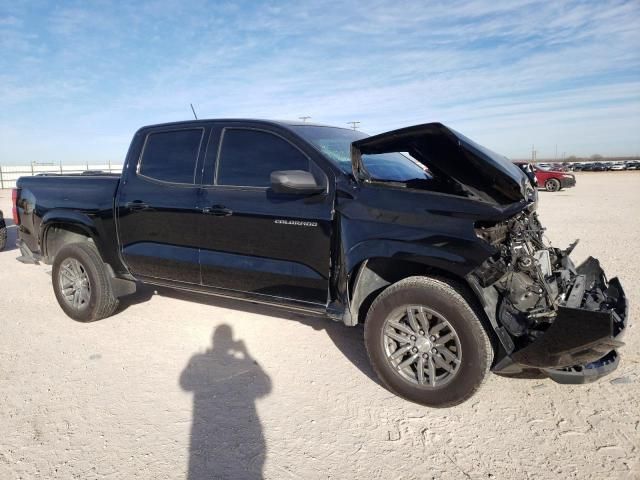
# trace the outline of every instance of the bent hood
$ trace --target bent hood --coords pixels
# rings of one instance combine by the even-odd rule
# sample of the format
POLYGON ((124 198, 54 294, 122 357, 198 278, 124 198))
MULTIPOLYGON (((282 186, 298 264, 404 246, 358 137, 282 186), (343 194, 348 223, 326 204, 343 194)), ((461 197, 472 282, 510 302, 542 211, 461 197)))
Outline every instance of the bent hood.
POLYGON ((477 144, 463 135, 440 123, 429 123, 404 128, 365 138, 352 143, 352 157, 353 171, 357 178, 369 178, 362 160, 362 155, 377 154, 396 152, 407 152, 417 161, 429 170, 437 181, 452 181, 458 184, 469 197, 502 206, 518 202, 526 203, 535 200, 535 193, 525 173, 508 159, 477 144))

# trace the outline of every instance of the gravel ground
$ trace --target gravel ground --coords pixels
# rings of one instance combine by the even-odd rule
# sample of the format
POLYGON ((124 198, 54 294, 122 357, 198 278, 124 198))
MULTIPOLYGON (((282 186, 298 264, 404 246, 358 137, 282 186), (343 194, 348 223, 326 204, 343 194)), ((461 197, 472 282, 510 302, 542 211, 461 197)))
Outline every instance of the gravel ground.
MULTIPOLYGON (((621 365, 611 376, 587 386, 560 386, 548 380, 511 380, 492 375, 472 400, 451 409, 428 409, 399 399, 378 385, 365 357, 361 328, 350 329, 326 320, 292 315, 253 305, 179 293, 144 291, 126 304, 116 316, 93 324, 76 323, 65 316, 54 300, 49 267, 16 263, 17 249, 0 252, 0 478, 156 479, 209 478, 382 478, 486 479, 491 478, 640 478, 640 340, 633 325, 628 332, 621 365)), ((631 320, 639 317, 640 172, 578 173, 576 188, 552 194, 540 192, 540 213, 552 242, 563 247, 579 236, 582 240, 572 256, 579 262, 591 254, 599 258, 610 276, 619 275, 631 302, 631 320)), ((0 191, 0 208, 10 216, 10 191, 0 191)))

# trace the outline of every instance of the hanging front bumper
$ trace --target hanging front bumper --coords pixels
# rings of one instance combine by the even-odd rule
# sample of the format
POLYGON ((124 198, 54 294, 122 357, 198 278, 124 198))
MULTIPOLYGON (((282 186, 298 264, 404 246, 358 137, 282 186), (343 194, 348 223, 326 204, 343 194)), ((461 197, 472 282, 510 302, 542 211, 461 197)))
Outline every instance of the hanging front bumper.
POLYGON ((525 369, 538 369, 559 383, 588 383, 608 374, 617 368, 619 361, 619 353, 615 350, 624 345, 622 341, 628 324, 628 302, 618 277, 607 280, 597 260, 592 257, 575 269, 579 277, 568 296, 564 306, 559 307, 557 315, 554 321, 544 334, 528 345, 510 354, 512 362, 525 369), (593 292, 600 292, 599 296, 593 292))

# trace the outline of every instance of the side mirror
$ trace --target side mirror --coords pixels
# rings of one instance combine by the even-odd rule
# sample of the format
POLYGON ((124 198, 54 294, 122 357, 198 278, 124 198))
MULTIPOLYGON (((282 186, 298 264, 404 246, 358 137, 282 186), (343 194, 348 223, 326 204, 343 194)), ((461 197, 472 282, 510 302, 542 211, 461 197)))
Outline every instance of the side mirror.
POLYGON ((270 178, 272 190, 277 193, 305 195, 310 195, 320 193, 326 190, 323 185, 318 185, 314 177, 310 172, 299 170, 288 170, 286 171, 275 171, 271 173, 270 178))

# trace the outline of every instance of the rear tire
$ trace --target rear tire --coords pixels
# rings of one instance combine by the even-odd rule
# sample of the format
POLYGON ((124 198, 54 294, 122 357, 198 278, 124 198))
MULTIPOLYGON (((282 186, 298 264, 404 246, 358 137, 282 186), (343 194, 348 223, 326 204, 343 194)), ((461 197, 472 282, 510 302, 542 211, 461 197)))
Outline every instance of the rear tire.
POLYGON ((556 192, 560 190, 561 189, 561 185, 559 181, 554 178, 550 178, 552 179, 548 179, 545 183, 545 189, 550 192, 556 192))
POLYGON ((85 322, 93 321, 108 317, 114 313, 120 301, 114 296, 104 264, 94 245, 90 243, 74 243, 64 246, 55 256, 52 273, 54 292, 61 308, 68 316, 75 320, 85 322))
POLYGON ((6 227, 1 227, 0 230, 0 251, 1 251, 5 248, 7 240, 7 231, 6 227))
POLYGON ((368 313, 365 325, 365 342, 370 361, 379 378, 389 390, 410 401, 430 407, 448 407, 464 402, 476 392, 485 378, 493 359, 493 350, 488 336, 470 302, 465 299, 463 290, 454 288, 452 284, 429 277, 410 277, 396 283, 384 290, 374 301, 368 313))

